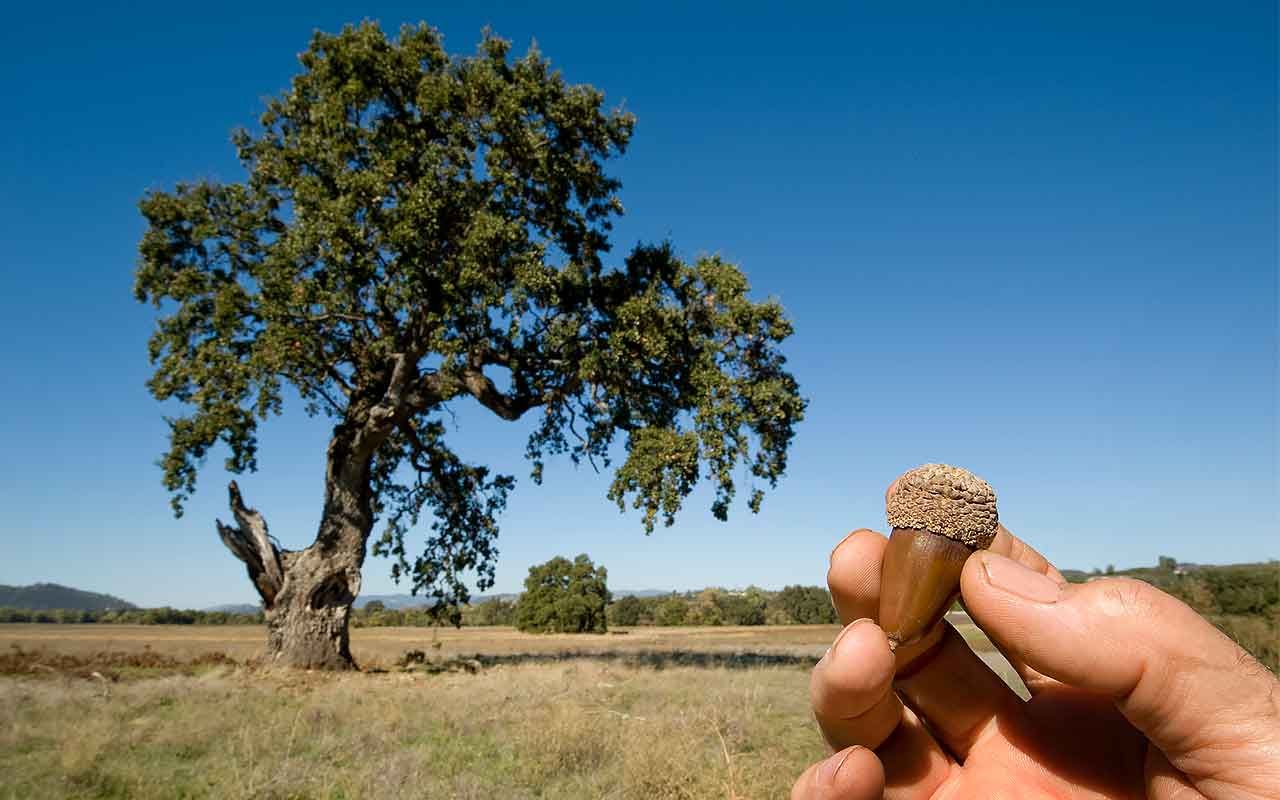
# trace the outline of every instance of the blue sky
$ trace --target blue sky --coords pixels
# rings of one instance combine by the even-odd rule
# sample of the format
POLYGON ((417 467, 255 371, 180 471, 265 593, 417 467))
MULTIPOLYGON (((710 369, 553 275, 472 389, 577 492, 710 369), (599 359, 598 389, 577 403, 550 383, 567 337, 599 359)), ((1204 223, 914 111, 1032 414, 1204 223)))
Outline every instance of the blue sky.
MULTIPOLYGON (((450 51, 470 53, 486 23, 524 50, 531 37, 571 81, 593 83, 639 116, 631 151, 614 165, 628 212, 613 239, 619 256, 638 240, 670 239, 684 256, 715 251, 744 267, 758 296, 779 296, 798 329, 785 350, 811 406, 794 445, 789 474, 756 517, 739 505, 726 525, 711 518, 707 493, 693 497, 675 526, 645 538, 636 514, 621 515, 605 498, 608 477, 557 463, 541 488, 522 479, 502 520, 497 591, 517 591, 530 563, 586 551, 608 568, 615 589, 822 583, 828 550, 852 527, 883 526, 882 487, 901 470, 933 460, 970 466, 999 490, 1002 520, 1064 567, 1137 566, 1166 553, 1187 561, 1226 562, 1280 558, 1277 482, 1277 22, 1274 2, 1148 3, 841 3, 788 11, 744 5, 474 3, 246 4, 18 5, 0 27, 0 86, 8 122, 0 128, 0 358, 6 366, 0 434, 0 584, 54 581, 117 594, 140 604, 191 606, 255 599, 241 566, 218 543, 212 518, 227 515, 221 456, 212 457, 183 519, 172 518, 154 461, 165 446, 161 409, 144 390, 153 311, 131 299, 141 194, 189 178, 241 179, 228 138, 233 127, 254 124, 263 98, 286 87, 311 31, 371 17, 389 28, 424 19, 444 32, 450 51)), ((286 547, 307 545, 318 521, 326 424, 294 410, 264 426, 259 472, 239 481, 286 547)), ((452 440, 462 455, 523 477, 524 425, 501 423, 463 407, 452 440)), ((368 560, 364 591, 395 592, 385 560, 368 560)))

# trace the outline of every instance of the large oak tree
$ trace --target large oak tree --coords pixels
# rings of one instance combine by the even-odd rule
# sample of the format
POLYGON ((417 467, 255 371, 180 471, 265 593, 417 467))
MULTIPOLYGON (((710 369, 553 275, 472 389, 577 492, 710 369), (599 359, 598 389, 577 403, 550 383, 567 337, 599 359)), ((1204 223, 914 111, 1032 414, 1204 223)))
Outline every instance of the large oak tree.
POLYGON ((229 500, 236 524, 217 524, 223 542, 245 565, 267 611, 268 653, 291 666, 348 668, 348 619, 368 545, 393 559, 392 572, 448 610, 468 599, 467 581, 492 585, 498 516, 515 481, 459 457, 441 420, 450 401, 472 399, 505 421, 538 414, 525 450, 537 483, 547 456, 562 455, 607 467, 619 455, 608 498, 641 510, 646 531, 671 520, 700 478, 715 484, 713 514, 722 519, 747 472, 752 511, 785 470, 787 449, 805 405, 777 347, 792 331, 778 302, 752 302, 742 271, 714 256, 683 262, 669 246, 638 246, 619 264, 605 265, 611 218, 622 210, 604 161, 623 152, 633 131, 632 115, 606 109, 596 88, 567 83, 535 49, 515 60, 507 42, 486 33, 473 57, 449 56, 437 31, 420 24, 390 38, 374 24, 314 36, 288 92, 269 101, 257 132, 238 131, 232 139, 248 176, 242 183, 194 182, 147 194, 139 204, 148 226, 141 243, 135 293, 161 311, 150 345, 153 396, 182 404, 185 414, 169 419, 170 445, 161 467, 179 515, 209 451, 222 443, 233 474, 256 469, 256 429, 296 393, 307 410, 335 420, 327 448, 322 516, 313 544, 297 552, 281 548, 232 481, 229 500), (422 550, 406 540, 421 518, 430 521, 422 550))

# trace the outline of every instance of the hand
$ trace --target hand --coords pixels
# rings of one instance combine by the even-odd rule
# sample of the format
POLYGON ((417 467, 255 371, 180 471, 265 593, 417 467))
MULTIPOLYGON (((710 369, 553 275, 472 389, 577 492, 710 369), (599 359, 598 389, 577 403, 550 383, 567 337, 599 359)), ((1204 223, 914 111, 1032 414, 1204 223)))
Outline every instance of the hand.
POLYGON ((1045 558, 1001 527, 989 551, 978 552, 965 563, 960 590, 968 611, 1017 670, 1032 695, 1026 702, 1005 685, 946 622, 923 644, 893 653, 875 619, 885 536, 868 530, 852 532, 832 553, 828 584, 845 627, 811 675, 811 700, 817 720, 835 755, 810 767, 793 786, 792 800, 1064 798, 1280 798, 1280 684, 1274 675, 1187 606, 1143 582, 1119 578, 1069 585, 1045 558))

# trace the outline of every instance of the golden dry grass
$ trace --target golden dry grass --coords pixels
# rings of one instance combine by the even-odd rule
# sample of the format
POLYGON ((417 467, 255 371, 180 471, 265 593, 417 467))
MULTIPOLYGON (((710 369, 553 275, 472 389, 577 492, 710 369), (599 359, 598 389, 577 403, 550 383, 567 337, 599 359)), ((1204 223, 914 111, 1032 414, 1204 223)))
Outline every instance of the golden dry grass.
MULTIPOLYGON (((689 650, 715 652, 743 651, 820 656, 840 629, 833 625, 787 626, 719 627, 641 627, 616 629, 604 635, 528 634, 504 627, 433 628, 356 628, 351 631, 352 653, 360 664, 383 665, 393 663, 409 649, 420 649, 446 656, 464 656, 473 654, 550 653, 566 650, 593 652, 620 652, 689 650)), ((208 652, 222 652, 240 661, 252 658, 261 653, 266 636, 262 626, 43 625, 25 624, 0 624, 0 648, 16 644, 27 650, 41 649, 68 654, 152 651, 185 659, 208 652)))
MULTIPOLYGON (((808 709, 808 664, 819 656, 836 630, 832 627, 758 629, 645 629, 603 637, 529 637, 507 630, 440 631, 440 649, 431 648, 432 631, 417 629, 362 629, 353 631, 353 651, 366 663, 392 664, 406 649, 425 649, 433 658, 573 651, 578 655, 554 663, 499 665, 470 674, 387 671, 329 675, 214 663, 181 671, 141 668, 114 682, 52 668, 0 678, 0 797, 261 798, 687 798, 772 798, 785 796, 792 778, 825 751, 808 709), (602 660, 585 653, 768 652, 798 656, 797 665, 759 668, 634 667, 602 660)), ((103 652, 153 653, 156 663, 217 651, 249 658, 261 648, 260 628, 125 628, 52 626, 0 627, 0 649, 18 645, 53 663, 92 662, 103 652)))

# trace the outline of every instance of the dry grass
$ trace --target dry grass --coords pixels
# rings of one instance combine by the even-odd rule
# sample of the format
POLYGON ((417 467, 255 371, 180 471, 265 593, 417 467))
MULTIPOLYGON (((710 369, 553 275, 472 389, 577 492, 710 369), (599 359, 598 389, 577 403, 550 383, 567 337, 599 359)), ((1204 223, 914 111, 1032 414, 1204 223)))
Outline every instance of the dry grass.
POLYGON ((210 651, 252 655, 261 647, 260 629, 76 629, 59 626, 17 626, 0 629, 0 647, 12 650, 10 676, 0 678, 0 798, 113 798, 495 798, 771 798, 784 796, 794 775, 824 752, 807 704, 808 665, 822 652, 835 629, 652 629, 605 637, 527 637, 503 630, 440 632, 441 648, 431 648, 431 631, 364 628, 353 632, 353 648, 360 659, 389 665, 407 649, 425 649, 432 659, 488 653, 491 660, 517 653, 555 654, 570 645, 579 654, 551 663, 501 664, 470 673, 388 672, 333 675, 275 671, 238 664, 181 662, 210 651), (673 658, 653 669, 598 659, 606 651, 640 654, 766 652, 797 657, 794 666, 736 668, 679 666, 673 658), (76 677, 96 665, 104 651, 117 653, 120 679, 76 677), (22 670, 41 659, 49 669, 22 670))
POLYGON ((338 675, 272 674, 220 667, 200 675, 153 678, 111 684, 105 692, 97 681, 0 679, 0 797, 491 798, 557 797, 686 798, 781 796, 798 767, 822 753, 807 707, 806 672, 800 669, 739 670, 676 668, 660 671, 578 662, 488 669, 476 675, 404 673, 338 675))
MULTIPOLYGON (((463 656, 475 654, 548 653, 569 650, 592 652, 684 651, 782 653, 820 657, 840 628, 833 625, 802 626, 706 627, 643 627, 616 629, 605 635, 551 635, 527 634, 504 627, 436 628, 356 628, 351 630, 352 652, 360 664, 387 665, 395 662, 406 650, 419 649, 447 656, 463 656)), ((188 658, 210 652, 221 652, 243 662, 260 654, 266 637, 262 626, 37 625, 33 624, 0 624, 0 648, 15 644, 26 650, 41 650, 78 655, 101 652, 154 652, 178 658, 188 658)))

